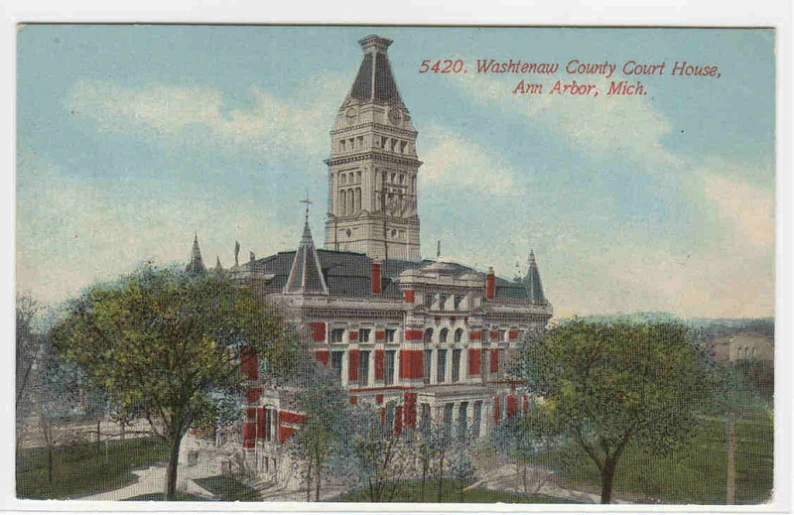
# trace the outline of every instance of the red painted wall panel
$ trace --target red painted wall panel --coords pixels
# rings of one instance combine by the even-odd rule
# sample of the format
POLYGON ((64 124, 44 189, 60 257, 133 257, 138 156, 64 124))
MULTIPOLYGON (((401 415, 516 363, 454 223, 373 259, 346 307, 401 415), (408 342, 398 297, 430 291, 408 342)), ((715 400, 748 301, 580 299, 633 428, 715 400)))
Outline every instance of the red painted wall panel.
POLYGON ((469 370, 468 372, 469 376, 476 376, 480 375, 481 371, 481 353, 480 349, 468 348, 469 358, 469 370))
POLYGON ((329 361, 330 353, 328 350, 317 350, 316 353, 316 359, 324 365, 322 366, 327 366, 329 361))
POLYGON ((400 351, 400 377, 403 379, 421 379, 423 376, 423 350, 406 350, 404 349, 400 351))
POLYGON ((506 414, 508 419, 515 417, 518 413, 518 408, 517 399, 515 395, 508 395, 507 398, 506 414))
POLYGON ((244 422, 243 429, 243 447, 247 449, 255 448, 256 440, 256 422, 244 422))
POLYGON ((326 342, 326 326, 325 322, 311 322, 311 330, 314 343, 315 342, 326 342))
POLYGON ((359 351, 356 349, 351 349, 348 353, 348 381, 358 381, 359 356, 359 351))
POLYGON ((257 408, 257 428, 256 435, 257 439, 265 439, 266 432, 266 428, 265 421, 266 423, 265 412, 265 408, 257 408))
POLYGON ((384 360, 385 356, 384 354, 384 350, 375 350, 375 380, 384 380, 384 360))
POLYGON ((423 341, 423 334, 424 334, 422 330, 410 330, 410 329, 405 331, 405 335, 406 341, 423 341))

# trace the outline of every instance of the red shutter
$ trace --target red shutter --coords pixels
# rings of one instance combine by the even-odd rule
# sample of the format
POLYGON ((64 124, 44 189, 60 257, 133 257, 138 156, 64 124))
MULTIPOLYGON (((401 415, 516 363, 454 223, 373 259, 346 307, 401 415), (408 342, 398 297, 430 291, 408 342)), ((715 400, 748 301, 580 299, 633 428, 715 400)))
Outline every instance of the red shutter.
POLYGON ((515 395, 508 395, 507 398, 506 414, 508 419, 515 417, 517 415, 518 411, 517 399, 515 395))
POLYGON ((481 372, 481 354, 480 349, 471 348, 468 349, 469 357, 469 376, 478 376, 481 372))
POLYGON ((351 349, 348 353, 349 358, 348 361, 348 381, 354 382, 358 380, 359 356, 359 351, 356 349, 351 349))
POLYGON ((384 380, 384 350, 375 350, 375 380, 384 380))

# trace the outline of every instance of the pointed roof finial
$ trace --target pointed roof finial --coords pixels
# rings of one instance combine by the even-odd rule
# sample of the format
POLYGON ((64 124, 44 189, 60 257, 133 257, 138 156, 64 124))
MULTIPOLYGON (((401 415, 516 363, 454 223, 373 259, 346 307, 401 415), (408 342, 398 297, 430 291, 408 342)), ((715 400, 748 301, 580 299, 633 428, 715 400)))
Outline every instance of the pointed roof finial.
POLYGON ((543 291, 540 275, 533 249, 531 249, 528 259, 529 263, 527 274, 524 279, 524 284, 527 290, 528 297, 531 303, 536 304, 548 304, 543 291))
POLYGON ((319 259, 313 240, 308 222, 308 210, 311 202, 308 197, 300 202, 306 204, 305 219, 303 234, 298 248, 284 289, 284 293, 303 294, 313 294, 328 295, 329 291, 322 271, 319 259))
POLYGON ((216 261, 215 270, 216 272, 220 272, 224 269, 223 268, 219 259, 219 256, 216 255, 216 261))
POLYGON ((305 199, 300 200, 300 202, 305 204, 305 220, 303 234, 301 240, 301 245, 309 244, 313 244, 311 233, 308 222, 309 214, 309 207, 313 202, 309 198, 307 190, 307 194, 305 199))
POLYGON ((190 273, 202 273, 207 272, 203 262, 197 236, 197 232, 194 236, 194 241, 192 247, 190 260, 185 270, 190 273))

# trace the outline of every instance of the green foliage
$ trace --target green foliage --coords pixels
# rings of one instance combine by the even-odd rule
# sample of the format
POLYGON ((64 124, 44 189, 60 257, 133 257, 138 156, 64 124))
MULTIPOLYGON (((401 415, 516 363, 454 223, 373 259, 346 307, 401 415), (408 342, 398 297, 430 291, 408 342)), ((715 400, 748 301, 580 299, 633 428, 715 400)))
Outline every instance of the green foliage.
POLYGON ((745 386, 766 402, 772 402, 774 394, 774 362, 758 360, 741 360, 735 366, 736 371, 742 379, 745 386))
POLYGON ((350 488, 355 490, 362 489, 366 491, 370 502, 388 502, 393 500, 399 485, 407 475, 415 461, 414 446, 417 437, 412 430, 404 429, 399 433, 386 425, 382 425, 379 412, 363 405, 358 405, 347 414, 348 434, 333 461, 334 472, 344 479, 350 488))
MULTIPOLYGON (((462 500, 460 496, 460 485, 455 481, 446 479, 441 482, 440 497, 442 503, 531 503, 555 504, 560 503, 576 503, 573 501, 540 495, 526 496, 518 493, 494 491, 482 488, 474 488, 467 490, 462 500)), ((427 485, 426 499, 422 499, 418 481, 408 480, 394 485, 395 495, 389 502, 406 502, 410 503, 427 502, 436 502, 439 497, 439 484, 435 481, 427 485)), ((331 501, 344 502, 370 502, 369 495, 366 490, 357 490, 343 494, 331 501)))
POLYGON ((262 500, 256 490, 232 477, 225 475, 220 475, 205 478, 195 479, 195 483, 214 494, 218 500, 232 502, 236 501, 247 502, 257 502, 262 500))
POLYGON ((329 460, 340 452, 344 442, 350 433, 348 416, 352 408, 348 402, 348 396, 341 386, 337 375, 327 368, 323 367, 310 356, 304 356, 298 363, 294 374, 301 392, 297 399, 297 409, 308 419, 298 427, 290 443, 289 452, 300 468, 300 472, 307 486, 307 498, 313 481, 315 486, 315 500, 319 501, 321 482, 331 471, 326 465, 329 460))
POLYGON ((16 474, 16 488, 18 498, 35 499, 56 499, 75 498, 119 488, 137 481, 137 477, 131 471, 137 469, 147 467, 166 458, 168 447, 164 441, 157 439, 136 439, 123 441, 112 441, 104 444, 100 451, 94 443, 58 447, 54 449, 56 466, 54 470, 54 482, 50 484, 47 477, 47 453, 45 448, 22 449, 17 453, 16 474), (103 446, 108 445, 107 454, 103 446))
POLYGON ((534 403, 523 423, 525 430, 537 438, 566 437, 577 443, 592 460, 602 475, 602 502, 609 502, 611 487, 618 459, 629 441, 634 440, 656 455, 664 455, 684 443, 700 422, 698 416, 708 404, 714 385, 703 361, 704 354, 690 340, 686 327, 675 321, 632 322, 620 320, 597 322, 574 319, 552 329, 526 348, 524 370, 529 388, 541 396, 542 401, 534 403))
POLYGON ((236 284, 224 274, 195 274, 145 265, 116 283, 96 286, 70 304, 67 316, 51 330, 52 338, 61 355, 77 363, 93 383, 105 391, 122 416, 142 413, 150 420, 159 419, 165 430, 163 436, 172 442, 167 488, 169 496, 175 492, 177 456, 181 439, 191 425, 206 427, 217 421, 220 415, 211 393, 217 391, 236 392, 245 378, 238 368, 244 347, 252 349, 269 365, 269 372, 274 375, 291 367, 295 358, 295 346, 287 331, 286 325, 277 312, 249 289, 236 284))
POLYGON ((290 346, 286 344, 284 324, 276 312, 249 291, 239 287, 226 277, 214 274, 192 275, 171 270, 145 266, 116 284, 96 286, 71 304, 67 317, 53 328, 52 337, 58 349, 63 355, 79 364, 93 382, 106 390, 115 404, 128 411, 143 408, 148 415, 161 417, 171 432, 186 429, 188 424, 202 421, 213 409, 206 395, 213 389, 234 389, 243 378, 237 371, 242 345, 254 348, 261 359, 287 367, 292 358, 290 346))
MULTIPOLYGON (((655 456, 637 442, 629 442, 620 460, 620 468, 626 472, 615 476, 614 490, 616 496, 647 503, 686 504, 724 504, 726 499, 727 469, 727 433, 725 420, 720 418, 706 418, 701 425, 701 429, 685 443, 665 456, 655 456)), ((773 441, 774 425, 771 417, 762 410, 749 410, 736 423, 737 438, 736 447, 736 499, 739 504, 753 504, 766 502, 771 494, 773 483, 773 441)), ((564 487, 578 490, 593 491, 601 488, 601 473, 591 459, 575 442, 571 441, 552 450, 542 452, 534 459, 547 467, 555 469, 564 487)))

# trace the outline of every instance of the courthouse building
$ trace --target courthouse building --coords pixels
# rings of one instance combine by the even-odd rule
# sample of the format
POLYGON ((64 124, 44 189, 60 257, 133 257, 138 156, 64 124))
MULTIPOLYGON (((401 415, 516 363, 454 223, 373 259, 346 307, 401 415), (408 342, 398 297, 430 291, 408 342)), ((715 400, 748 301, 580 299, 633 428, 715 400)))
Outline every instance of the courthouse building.
MULTIPOLYGON (((417 132, 396 85, 387 53, 391 40, 369 35, 360 41, 364 54, 358 73, 338 112, 331 133, 331 150, 328 165, 328 217, 325 224, 324 248, 316 247, 307 217, 297 249, 237 264, 229 270, 237 279, 253 284, 284 311, 286 316, 307 330, 317 360, 334 371, 349 394, 350 403, 367 403, 380 408, 383 421, 397 429, 432 423, 482 436, 497 422, 524 409, 525 400, 515 393, 515 384, 505 374, 507 364, 526 332, 543 330, 552 315, 552 307, 544 295, 535 255, 530 252, 526 277, 508 280, 498 277, 491 268, 484 272, 462 264, 421 258, 418 179, 421 163, 416 151, 417 132)), ((287 391, 268 391, 258 381, 255 355, 246 357, 242 365, 250 378, 243 434, 243 449, 256 455, 263 473, 275 468, 274 452, 293 434, 303 419, 287 391)), ((192 262, 200 265, 200 252, 196 241, 192 262)))

